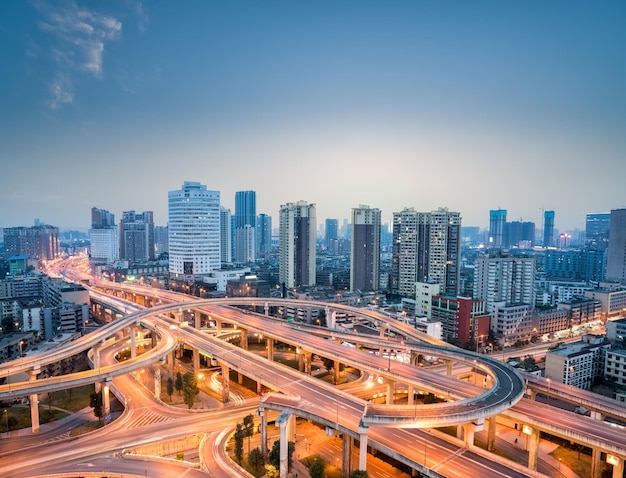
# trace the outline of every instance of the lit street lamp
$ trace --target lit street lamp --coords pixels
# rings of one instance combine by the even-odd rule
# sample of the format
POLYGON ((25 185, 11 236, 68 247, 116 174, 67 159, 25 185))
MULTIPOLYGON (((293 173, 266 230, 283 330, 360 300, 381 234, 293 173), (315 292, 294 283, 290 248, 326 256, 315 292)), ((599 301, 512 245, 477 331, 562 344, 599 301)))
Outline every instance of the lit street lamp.
POLYGON ((7 438, 9 435, 9 429, 8 414, 8 410, 6 409, 4 409, 3 412, 5 416, 5 420, 6 432, 7 438))

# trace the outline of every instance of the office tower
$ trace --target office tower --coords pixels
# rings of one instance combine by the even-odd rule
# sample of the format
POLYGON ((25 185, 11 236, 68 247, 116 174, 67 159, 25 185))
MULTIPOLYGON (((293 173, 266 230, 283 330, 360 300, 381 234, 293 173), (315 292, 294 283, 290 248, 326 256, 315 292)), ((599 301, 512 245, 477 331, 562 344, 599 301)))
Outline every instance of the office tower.
POLYGON ((266 257, 271 251, 272 221, 271 216, 262 213, 257 216, 256 230, 257 228, 256 236, 257 252, 259 257, 266 257))
POLYGON ((535 228, 535 224, 531 222, 512 221, 505 224, 504 245, 505 248, 531 248, 534 242, 535 228))
POLYGON ((507 210, 499 209, 497 210, 490 210, 489 242, 488 247, 500 249, 504 247, 504 236, 506 220, 507 210))
POLYGON ((597 214, 587 214, 586 217, 585 240, 585 244, 590 247, 605 248, 608 246, 608 241, 611 213, 599 213, 597 214))
POLYGON ((610 281, 617 281, 622 284, 626 284, 626 209, 616 209, 611 211, 608 244, 607 256, 606 279, 610 281))
POLYGON ((169 270, 172 277, 177 279, 188 280, 200 279, 205 275, 220 267, 220 191, 207 190, 206 186, 197 182, 185 181, 181 189, 168 192, 169 256, 169 270))
POLYGON ((235 194, 234 234, 235 236, 235 242, 234 257, 236 262, 251 262, 255 260, 256 249, 255 244, 256 210, 256 191, 240 191, 235 194))
POLYGON ((461 220, 459 212, 449 212, 445 207, 429 213, 416 212, 413 208, 406 208, 402 211, 393 215, 393 234, 391 282, 391 292, 404 296, 414 296, 416 282, 429 282, 441 285, 442 294, 458 295, 460 268, 460 238, 461 220))
POLYGON ((169 252, 168 233, 168 226, 154 226, 155 257, 156 255, 157 259, 159 255, 169 252))
POLYGON ((16 227, 4 228, 3 235, 5 258, 21 255, 26 255, 31 258, 35 258, 45 260, 51 260, 56 258, 60 254, 59 239, 59 231, 57 227, 46 225, 29 227, 16 227))
POLYGON ((554 247, 554 227, 555 211, 544 211, 544 218, 543 241, 543 247, 554 247))
POLYGON ((327 249, 333 252, 337 252, 338 244, 338 219, 325 219, 325 245, 327 249))
POLYGON ((107 210, 97 208, 92 206, 91 213, 91 228, 115 227, 115 219, 114 215, 107 210))
POLYGON ((119 232, 117 227, 101 227, 99 228, 93 228, 89 230, 90 246, 89 261, 91 265, 101 265, 111 263, 119 259, 119 232))
POLYGON ((279 282, 288 288, 293 288, 303 286, 315 285, 316 271, 316 213, 315 204, 309 204, 304 201, 299 201, 295 203, 288 203, 281 206, 279 213, 279 282))
POLYGON ((523 304, 534 305, 535 257, 513 256, 498 252, 477 257, 475 265, 474 292, 474 298, 484 300, 488 312, 493 312, 495 303, 500 302, 507 304, 523 304))
POLYGON ((143 262, 155 259, 155 243, 154 232, 153 211, 148 211, 138 214, 132 211, 124 211, 119 227, 120 247, 120 258, 128 260, 132 262, 143 262))
POLYGON ((231 226, 231 214, 229 209, 221 206, 220 209, 220 241, 221 263, 229 263, 232 261, 231 246, 232 241, 231 226))
POLYGON ((381 210, 359 204, 359 208, 352 208, 352 229, 350 275, 350 291, 377 291, 379 287, 381 210))

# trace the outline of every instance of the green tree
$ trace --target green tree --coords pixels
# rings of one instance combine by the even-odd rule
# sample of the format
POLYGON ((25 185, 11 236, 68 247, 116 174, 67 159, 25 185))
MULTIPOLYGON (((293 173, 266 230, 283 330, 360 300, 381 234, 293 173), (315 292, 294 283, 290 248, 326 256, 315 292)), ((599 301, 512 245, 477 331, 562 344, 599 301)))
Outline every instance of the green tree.
POLYGON ((168 395, 171 403, 173 393, 174 391, 174 381, 171 376, 167 378, 166 387, 166 392, 168 395))
POLYGON ((98 391, 100 392, 95 392, 90 394, 90 406, 93 408, 94 414, 98 419, 100 423, 104 413, 102 391, 98 391))
POLYGON ((179 394, 180 395, 183 389, 183 378, 181 373, 179 372, 177 372, 174 386, 176 390, 179 394))
POLYGON ((257 471, 264 463, 264 458, 262 453, 259 447, 257 447, 249 451, 248 460, 249 465, 257 471))
POLYGON ((369 475, 367 471, 361 470, 355 470, 348 476, 351 478, 369 478, 369 475))
POLYGON ((280 474, 279 470, 275 466, 270 464, 266 464, 265 467, 265 476, 268 478, 279 478, 280 474))
POLYGON ((185 404, 191 409, 195 401, 195 397, 199 392, 196 376, 191 372, 186 372, 183 377, 183 396, 185 404))
POLYGON ((317 460, 313 462, 309 468, 309 472, 310 478, 323 478, 324 476, 325 468, 325 464, 322 460, 317 460))
POLYGON ((254 434, 254 416, 251 414, 247 415, 243 418, 243 426, 245 434, 245 435, 248 439, 248 453, 250 453, 250 439, 254 434))
POLYGON ((236 426, 236 430, 234 436, 234 451, 235 457, 239 465, 241 465, 243 457, 243 443, 245 436, 245 431, 242 424, 238 423, 236 426))
MULTIPOLYGON (((270 452, 268 456, 268 462, 272 465, 279 469, 280 467, 280 440, 274 441, 274 443, 270 452)), ((288 469, 291 469, 292 465, 293 454, 295 450, 295 443, 290 441, 288 444, 288 469)))

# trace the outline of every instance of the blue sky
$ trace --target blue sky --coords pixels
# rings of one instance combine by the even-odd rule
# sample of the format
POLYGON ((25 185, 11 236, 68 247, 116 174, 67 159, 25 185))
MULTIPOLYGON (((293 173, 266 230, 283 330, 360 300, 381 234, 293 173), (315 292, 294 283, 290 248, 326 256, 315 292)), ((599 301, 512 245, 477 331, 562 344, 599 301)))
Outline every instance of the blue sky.
POLYGON ((56 1, 0 2, 0 227, 32 224, 34 217, 62 228, 88 228, 91 206, 111 210, 119 220, 123 210, 154 210, 157 224, 167 223, 167 191, 179 188, 185 180, 198 181, 221 193, 223 205, 233 209, 236 190, 257 190, 257 211, 276 216, 281 204, 303 200, 317 204, 318 220, 349 217, 351 208, 363 203, 381 209, 385 220, 405 206, 428 212, 442 206, 461 213, 464 225, 487 226, 489 209, 507 208, 509 220, 531 220, 541 226, 543 209, 556 210, 556 228, 583 228, 585 214, 626 207, 626 27, 626 3, 561 1, 381 1, 251 2, 227 1, 56 1))

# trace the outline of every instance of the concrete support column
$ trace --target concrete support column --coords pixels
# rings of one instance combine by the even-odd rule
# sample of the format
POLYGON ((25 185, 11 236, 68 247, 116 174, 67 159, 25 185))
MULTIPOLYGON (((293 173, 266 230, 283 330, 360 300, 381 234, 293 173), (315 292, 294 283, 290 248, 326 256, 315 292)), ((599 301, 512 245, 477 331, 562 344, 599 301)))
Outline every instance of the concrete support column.
POLYGON ((266 339, 267 353, 267 359, 270 361, 274 361, 274 339, 272 338, 267 337, 266 339))
POLYGON ((288 436, 289 441, 295 443, 297 438, 296 431, 296 416, 294 415, 290 415, 289 419, 288 436))
POLYGON ((311 375, 312 370, 312 353, 307 351, 308 352, 303 352, 304 358, 304 368, 305 374, 310 375, 311 375))
POLYGON ((222 321, 219 319, 215 319, 216 327, 216 333, 219 334, 221 333, 222 329, 222 321))
POLYGON ((410 356, 410 364, 414 366, 419 366, 419 356, 421 355, 411 349, 410 356))
POLYGON ((237 374, 237 383, 240 385, 244 384, 243 383, 243 376, 242 372, 238 371, 237 374))
POLYGON ((367 458, 368 428, 360 424, 358 429, 359 435, 360 444, 359 449, 359 470, 363 471, 367 471, 367 458))
POLYGON ((102 399, 103 413, 104 417, 109 416, 111 412, 110 403, 110 384, 112 380, 111 378, 106 378, 102 383, 102 399))
POLYGON ((257 395, 261 395, 262 393, 262 383, 260 379, 256 381, 257 387, 257 395))
POLYGON ((343 436, 342 451, 342 478, 349 478, 349 476, 352 471, 352 460, 354 444, 354 438, 344 432, 343 436))
POLYGON ((305 370, 304 355, 303 350, 298 347, 296 347, 296 351, 298 362, 298 369, 300 372, 304 372, 305 370))
POLYGON ((624 459, 621 457, 613 457, 617 460, 617 464, 613 464, 613 469, 612 478, 623 478, 624 470, 624 459))
POLYGON ((267 317, 269 314, 269 306, 267 302, 265 302, 264 307, 264 313, 267 317))
POLYGON ((463 424, 463 437, 466 447, 470 447, 474 445, 474 438, 476 426, 472 423, 465 423, 467 424, 463 424))
POLYGON ((229 366, 221 364, 222 378, 222 397, 223 403, 229 403, 229 366))
POLYGON ((601 412, 597 411, 591 411, 590 413, 590 417, 596 420, 603 421, 605 417, 601 412))
POLYGON ((173 351, 167 354, 167 359, 168 371, 171 377, 172 375, 173 377, 174 370, 175 354, 175 350, 173 350, 173 351))
POLYGON ((287 478, 288 470, 288 445, 289 421, 291 414, 284 412, 280 414, 275 423, 280 428, 280 436, 279 440, 280 448, 279 474, 280 478, 287 478))
POLYGON ((242 349, 247 350, 248 350, 249 346, 248 345, 248 333, 247 329, 241 329, 240 338, 240 345, 242 349))
POLYGON ((491 416, 488 421, 488 431, 487 446, 487 450, 491 452, 495 451, 495 447, 496 433, 497 423, 496 416, 491 416))
POLYGON ((538 451, 540 439, 540 433, 539 429, 532 428, 530 433, 528 437, 528 468, 532 470, 537 470, 538 451))
POLYGON ((157 364, 154 368, 154 385, 155 391, 154 389, 155 397, 160 400, 161 392, 161 370, 160 368, 157 364))
POLYGON ((446 365, 446 373, 448 376, 452 376, 453 370, 453 361, 449 360, 444 360, 446 365))
POLYGON ((391 405, 389 404, 393 404, 393 396, 395 388, 395 383, 392 381, 388 381, 386 384, 386 404, 391 405))
POLYGON ((407 404, 409 405, 413 405, 414 403, 414 388, 412 385, 408 384, 407 385, 407 404))
POLYGON ((592 449, 591 472, 591 478, 600 478, 600 468, 601 454, 601 450, 597 448, 593 447, 592 449))
POLYGON ((533 390, 529 388, 527 388, 527 391, 526 396, 529 400, 534 401, 535 401, 536 397, 536 392, 533 390))
POLYGON ((463 426, 461 425, 457 425, 456 428, 456 438, 462 440, 463 440, 464 437, 463 432, 463 426))
POLYGON ((267 457, 268 453, 267 444, 267 412, 262 407, 259 412, 260 414, 260 426, 261 442, 260 446, 261 452, 264 457, 267 457))
POLYGON ((133 324, 129 326, 130 346, 131 358, 135 358, 136 356, 136 338, 137 328, 135 324, 133 324))
MULTIPOLYGON (((29 395, 30 405, 31 419, 32 429, 32 433, 35 434, 39 433, 40 429, 40 425, 38 403, 39 403, 38 396, 36 393, 29 395)), ((35 382, 37 376, 40 372, 40 368, 36 368, 29 371, 29 382, 35 382)))
POLYGON ((339 383, 340 373, 340 362, 336 360, 333 363, 333 378, 334 384, 335 384, 339 383))
POLYGON ((196 373, 200 370, 200 354, 198 349, 194 347, 192 348, 193 366, 193 372, 196 373))

